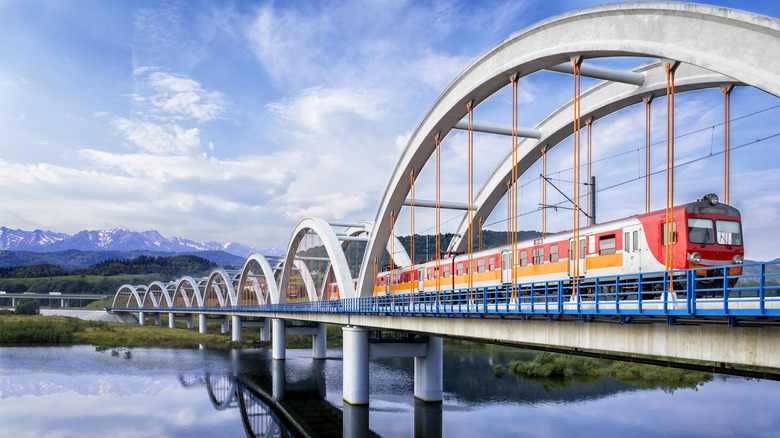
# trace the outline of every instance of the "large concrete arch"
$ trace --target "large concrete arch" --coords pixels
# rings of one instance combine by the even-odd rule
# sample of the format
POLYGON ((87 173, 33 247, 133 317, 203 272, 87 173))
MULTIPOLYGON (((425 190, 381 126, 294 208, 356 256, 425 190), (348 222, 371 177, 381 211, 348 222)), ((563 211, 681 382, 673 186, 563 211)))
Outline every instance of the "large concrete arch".
MULTIPOLYGON (((642 101, 644 98, 665 96, 667 83, 664 64, 660 61, 654 61, 637 67, 631 70, 645 75, 645 83, 640 86, 608 81, 601 82, 581 93, 581 116, 585 121, 589 118, 595 120, 642 101)), ((568 137, 573 134, 573 100, 570 100, 543 119, 535 128, 542 133, 541 139, 525 138, 518 142, 518 175, 522 175, 533 164, 541 158, 543 148, 551 149, 568 137)), ((512 163, 511 149, 487 179, 475 198, 476 208, 471 226, 476 227, 478 218, 489 216, 506 192, 506 183, 511 179, 512 163)), ((675 75, 675 93, 707 88, 734 85, 740 85, 738 81, 718 73, 689 64, 682 64, 677 69, 675 75)), ((460 223, 449 247, 449 251, 464 252, 468 246, 465 237, 469 226, 467 215, 460 223)))
POLYGON ((489 50, 469 65, 448 87, 434 103, 410 137, 406 147, 391 176, 376 215, 374 231, 370 237, 361 269, 358 286, 359 296, 370 296, 373 282, 369 277, 371 260, 380 257, 390 233, 389 214, 400 210, 410 189, 409 173, 413 169, 421 169, 435 150, 435 135, 445 136, 467 113, 467 102, 478 104, 509 83, 509 77, 516 74, 522 76, 566 62, 576 55, 588 58, 615 56, 637 56, 669 59, 702 67, 763 90, 780 97, 780 40, 780 20, 752 13, 707 5, 665 2, 642 2, 605 5, 575 11, 544 20, 514 34, 489 50))
POLYGON ((279 291, 273 269, 267 259, 262 254, 254 253, 248 256, 241 271, 241 275, 237 293, 240 301, 241 296, 250 288, 253 290, 259 303, 266 304, 275 304, 279 302, 279 291), (264 276, 266 291, 265 297, 261 286, 257 278, 258 274, 264 276), (251 269, 255 264, 259 267, 260 273, 252 272, 251 269))
MULTIPOLYGON (((325 248, 333 270, 336 282, 342 294, 342 298, 348 298, 356 296, 352 277, 350 273, 346 258, 337 236, 329 224, 321 218, 308 217, 301 220, 297 225, 291 236, 282 266, 293 266, 298 246, 298 239, 303 237, 310 231, 316 233, 320 238, 325 248)), ((284 291, 289 280, 287 269, 282 269, 281 278, 279 283, 280 301, 285 301, 284 291)))

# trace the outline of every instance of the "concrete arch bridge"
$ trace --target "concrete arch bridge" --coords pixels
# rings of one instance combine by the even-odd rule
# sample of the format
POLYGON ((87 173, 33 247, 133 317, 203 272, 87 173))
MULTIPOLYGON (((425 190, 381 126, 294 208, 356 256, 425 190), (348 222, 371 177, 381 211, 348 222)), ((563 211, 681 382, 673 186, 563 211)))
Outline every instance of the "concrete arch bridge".
MULTIPOLYGON (((720 221, 710 234, 699 221, 680 222, 685 215, 719 212, 737 222, 740 214, 729 208, 729 97, 734 87, 751 87, 780 98, 780 27, 779 19, 720 7, 686 3, 646 2, 597 6, 552 17, 513 34, 474 60, 439 96, 417 126, 393 170, 373 221, 334 223, 318 218, 302 218, 291 234, 284 257, 275 261, 254 253, 239 272, 216 270, 206 279, 181 278, 176 283, 121 287, 110 311, 139 313, 142 324, 147 315, 169 314, 171 327, 180 314, 194 327, 193 315, 200 315, 200 330, 216 314, 225 331, 232 320, 234 339, 239 339, 247 318, 262 326, 265 340, 273 324, 274 358, 283 359, 286 333, 314 335, 313 357, 325 357, 325 323, 344 325, 344 400, 352 404, 368 404, 368 358, 392 355, 415 356, 415 396, 425 401, 442 401, 441 338, 448 336, 611 357, 628 355, 650 363, 696 362, 692 367, 780 379, 780 283, 776 264, 744 264, 740 229, 720 221), (667 169, 658 175, 665 179, 666 208, 660 212, 649 212, 651 185, 645 184, 646 215, 636 218, 658 221, 658 232, 632 236, 639 222, 623 223, 603 239, 587 230, 610 226, 596 223, 594 198, 581 188, 591 181, 589 142, 582 143, 598 121, 632 105, 645 105, 648 152, 650 143, 649 112, 654 102, 665 101, 667 169), (502 250, 480 262, 474 252, 475 236, 500 203, 505 203, 508 236, 518 233, 518 179, 540 162, 545 180, 547 155, 564 142, 571 142, 572 193, 565 194, 573 208, 570 234, 540 237, 541 255, 512 238, 502 250), (722 192, 682 206, 674 202, 674 95, 709 88, 723 95, 725 138, 722 192), (473 175, 474 159, 469 158, 466 202, 440 199, 440 153, 454 129, 466 133, 471 157, 475 132, 507 139, 506 151, 476 191, 473 175), (438 237, 441 209, 466 211, 447 250, 458 257, 445 259, 436 251, 436 260, 417 264, 396 238, 399 213, 410 213, 412 228, 415 208, 434 208, 438 237), (518 87, 524 77, 546 71, 571 74, 572 97, 535 123, 519 124, 518 87), (505 88, 512 88, 511 123, 505 126, 474 120, 484 102, 505 88), (414 184, 421 171, 435 174, 435 200, 414 199, 414 184), (625 266, 632 260, 652 260, 656 261, 639 269, 599 270, 593 263, 602 255, 625 266), (397 330, 424 335, 386 342, 368 329, 397 330), (601 61, 614 58, 638 60, 628 69, 606 68, 601 61), (708 260, 705 245, 730 252, 728 260, 708 260), (718 240, 695 242, 693 236, 703 230, 702 236, 717 236, 718 240), (560 268, 560 276, 526 276, 523 271, 539 275, 560 268), (554 252, 547 239, 566 239, 554 252), (597 82, 582 91, 581 78, 597 82), (381 273, 385 257, 394 272, 381 273), (701 245, 695 252, 686 250, 694 243, 701 245)), ((643 178, 650 181, 649 164, 643 178)))

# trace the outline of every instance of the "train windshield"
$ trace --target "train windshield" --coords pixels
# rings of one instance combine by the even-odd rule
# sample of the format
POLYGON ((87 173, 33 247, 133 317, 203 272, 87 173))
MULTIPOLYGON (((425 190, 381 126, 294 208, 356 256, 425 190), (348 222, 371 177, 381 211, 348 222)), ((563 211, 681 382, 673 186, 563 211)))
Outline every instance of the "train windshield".
POLYGON ((726 220, 716 220, 717 236, 717 243, 724 245, 742 246, 741 229, 739 221, 726 220))
MULTIPOLYGON (((689 240, 691 243, 710 244, 715 244, 715 232, 712 219, 696 218, 688 218, 688 230, 689 240)), ((717 221, 721 223, 725 221, 717 221)))

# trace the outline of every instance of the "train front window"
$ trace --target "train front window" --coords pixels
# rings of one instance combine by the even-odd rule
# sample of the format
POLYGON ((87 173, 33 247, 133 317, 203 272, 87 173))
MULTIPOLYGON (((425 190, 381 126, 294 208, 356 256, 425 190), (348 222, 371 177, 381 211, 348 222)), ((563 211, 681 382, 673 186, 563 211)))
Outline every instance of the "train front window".
POLYGON ((687 218, 689 240, 691 243, 710 244, 715 244, 715 234, 712 219, 694 218, 687 218))
POLYGON ((741 229, 739 221, 726 220, 716 220, 717 238, 717 243, 724 245, 742 246, 741 229))

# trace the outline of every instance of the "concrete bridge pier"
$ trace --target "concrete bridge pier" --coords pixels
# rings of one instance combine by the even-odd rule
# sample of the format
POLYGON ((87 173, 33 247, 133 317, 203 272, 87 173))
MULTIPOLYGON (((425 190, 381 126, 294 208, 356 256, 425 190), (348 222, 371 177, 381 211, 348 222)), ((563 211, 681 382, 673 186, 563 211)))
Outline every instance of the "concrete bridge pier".
POLYGON ((175 328, 175 324, 176 320, 175 314, 173 312, 169 312, 171 313, 168 313, 168 322, 169 328, 175 328))
POLYGON ((363 327, 347 326, 342 328, 343 332, 343 400, 347 403, 353 405, 367 405, 369 402, 369 376, 368 372, 369 364, 369 330, 363 327))
POLYGON ((188 315, 186 320, 187 322, 187 329, 193 329, 195 325, 195 315, 193 314, 189 314, 191 315, 188 315))
POLYGON ((225 315, 224 317, 220 317, 221 325, 221 333, 224 334, 228 333, 230 330, 230 315, 225 315))
POLYGON ((261 332, 261 336, 260 340, 263 341, 270 341, 271 339, 271 318, 262 318, 262 323, 263 321, 261 332))
POLYGON ((202 313, 200 314, 199 315, 199 333, 203 333, 203 334, 207 333, 207 326, 208 318, 206 314, 202 313))
POLYGON ((276 318, 272 319, 273 326, 272 353, 273 360, 284 360, 286 357, 286 339, 285 341, 286 331, 285 320, 276 318))
POLYGON ((242 322, 241 317, 237 315, 232 315, 232 341, 241 341, 242 337, 242 322))
POLYGON ((312 340, 312 354, 314 359, 323 359, 327 358, 327 323, 317 323, 316 329, 317 331, 312 340))
POLYGON ((145 312, 141 311, 139 311, 138 319, 139 321, 139 325, 145 325, 145 312))
POLYGON ((160 326, 162 325, 162 318, 160 313, 156 313, 154 317, 155 319, 155 325, 160 326))
POLYGON ((443 338, 431 336, 427 344, 426 356, 415 356, 414 389, 414 396, 419 399, 426 402, 441 402, 443 399, 443 338))
POLYGON ((369 404, 369 378, 368 371, 370 358, 391 357, 415 357, 414 394, 415 398, 427 402, 441 402, 443 398, 443 338, 431 336, 427 342, 400 342, 393 340, 386 342, 369 342, 369 330, 363 327, 347 326, 343 328, 343 398, 346 403, 357 405, 369 404))

